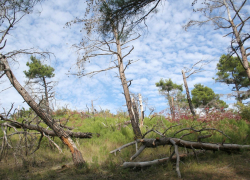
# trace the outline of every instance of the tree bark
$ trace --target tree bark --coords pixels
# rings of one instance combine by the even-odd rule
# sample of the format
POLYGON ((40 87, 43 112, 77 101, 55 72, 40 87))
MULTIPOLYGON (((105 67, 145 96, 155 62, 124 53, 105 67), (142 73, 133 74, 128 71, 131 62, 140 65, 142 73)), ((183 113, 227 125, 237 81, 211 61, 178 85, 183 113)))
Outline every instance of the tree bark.
MULTIPOLYGON (((123 169, 124 168, 141 168, 154 165, 166 163, 170 161, 176 161, 177 157, 175 154, 174 156, 170 158, 168 157, 160 159, 153 160, 153 161, 137 162, 125 162, 121 165, 123 169)), ((202 154, 205 152, 203 151, 199 151, 195 153, 193 153, 183 154, 179 155, 180 159, 185 159, 185 158, 190 156, 194 156, 198 154, 202 154)))
POLYGON ((207 143, 191 141, 188 141, 177 138, 173 138, 163 137, 162 138, 154 139, 143 139, 141 140, 142 144, 146 146, 146 148, 154 148, 161 145, 172 145, 172 143, 170 141, 171 138, 174 142, 175 140, 176 145, 190 149, 212 150, 215 151, 238 151, 242 149, 245 149, 250 150, 250 145, 246 145, 230 144, 207 143))
MULTIPOLYGON (((162 138, 152 138, 150 139, 146 138, 131 142, 120 147, 112 151, 109 152, 112 153, 116 153, 117 151, 121 151, 122 149, 139 142, 141 142, 144 147, 144 149, 147 148, 156 148, 157 146, 174 145, 169 141, 172 140, 180 147, 182 147, 190 149, 212 150, 213 151, 224 151, 228 152, 233 151, 239 151, 243 149, 248 150, 250 150, 250 145, 229 144, 223 143, 207 143, 192 141, 183 140, 178 138, 164 137, 160 137, 162 138)), ((139 154, 140 153, 137 153, 137 157, 139 154)), ((140 154, 142 152, 141 150, 140 154)))
POLYGON ((143 137, 142 136, 138 123, 137 123, 139 119, 137 121, 135 118, 132 111, 132 106, 131 99, 127 82, 124 71, 123 60, 121 50, 121 46, 120 41, 118 35, 118 33, 115 26, 113 26, 113 30, 114 36, 116 40, 117 52, 118 63, 119 73, 123 89, 125 98, 128 111, 131 122, 133 129, 134 135, 135 133, 135 138, 137 139, 141 137, 143 137))
MULTIPOLYGON (((31 130, 35 130, 41 133, 46 133, 44 134, 54 137, 58 135, 53 131, 47 129, 37 125, 25 123, 20 123, 16 121, 11 121, 13 120, 6 119, 0 115, 1 120, 10 121, 10 123, 3 124, 3 126, 13 127, 17 128, 21 128, 31 130)), ((74 132, 67 130, 64 131, 71 137, 78 138, 92 138, 92 133, 76 132, 74 132)))
MULTIPOLYGON (((243 62, 241 62, 243 66, 246 71, 249 81, 250 81, 250 70, 249 63, 247 59, 247 56, 246 51, 243 45, 243 43, 241 39, 239 31, 237 29, 236 25, 234 23, 233 18, 232 20, 231 16, 228 4, 227 4, 226 0, 223 0, 225 6, 226 6, 228 18, 233 30, 233 32, 235 36, 237 43, 239 47, 242 58, 241 57, 242 61, 243 62)), ((234 50, 237 55, 238 57, 238 55, 234 47, 231 45, 233 50, 234 50)), ((236 13, 238 13, 237 11, 236 13)), ((240 57, 239 58, 240 60, 240 57)))
POLYGON ((186 89, 187 99, 189 104, 190 110, 194 117, 196 116, 193 105, 191 99, 188 86, 186 79, 186 76, 184 70, 182 70, 183 79, 185 88, 186 89))
POLYGON ((77 166, 81 166, 85 164, 85 162, 80 151, 79 151, 74 143, 69 136, 68 133, 63 130, 58 123, 54 122, 54 121, 51 116, 42 110, 39 106, 32 98, 28 93, 21 85, 17 80, 10 68, 7 59, 1 53, 0 55, 0 60, 4 65, 4 70, 10 82, 27 103, 36 113, 55 133, 63 142, 65 144, 68 146, 71 152, 74 164, 77 166))
POLYGON ((134 98, 133 97, 131 98, 132 102, 132 111, 134 115, 134 118, 137 124, 139 125, 139 109, 138 111, 137 106, 134 98))
POLYGON ((170 109, 170 111, 172 119, 173 121, 175 118, 174 110, 173 106, 172 97, 171 97, 169 92, 168 91, 167 98, 169 103, 170 109))
POLYGON ((139 92, 139 97, 140 107, 141 115, 140 128, 143 127, 144 113, 143 107, 142 98, 141 94, 139 92))
POLYGON ((46 111, 49 115, 50 113, 49 102, 48 93, 46 81, 45 77, 43 77, 44 88, 45 92, 45 101, 46 111))

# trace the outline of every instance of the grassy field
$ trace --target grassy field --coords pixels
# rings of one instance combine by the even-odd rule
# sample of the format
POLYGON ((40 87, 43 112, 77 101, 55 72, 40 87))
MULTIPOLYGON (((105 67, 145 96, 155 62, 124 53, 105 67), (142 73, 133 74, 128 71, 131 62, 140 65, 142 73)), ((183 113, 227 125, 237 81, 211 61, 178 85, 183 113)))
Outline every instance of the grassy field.
MULTIPOLYGON (((124 169, 120 166, 123 162, 128 161, 135 152, 135 147, 133 146, 124 149, 115 155, 108 152, 132 141, 134 137, 131 125, 127 126, 123 124, 130 119, 126 115, 122 113, 115 115, 108 113, 100 113, 90 117, 88 114, 84 114, 74 111, 67 111, 67 113, 58 111, 54 114, 55 118, 65 122, 68 120, 67 126, 75 127, 74 132, 90 132, 94 133, 93 138, 89 139, 73 139, 82 153, 84 160, 88 163, 85 167, 78 169, 73 166, 71 155, 68 149, 61 142, 57 137, 53 140, 62 148, 63 152, 61 153, 45 138, 43 138, 40 148, 37 152, 31 155, 25 156, 25 151, 19 152, 11 148, 0 162, 0 179, 97 179, 177 179, 177 175, 175 171, 175 163, 163 164, 146 168, 130 169, 124 169)), ((224 152, 207 152, 201 155, 197 159, 194 157, 189 157, 181 161, 180 166, 180 170, 184 179, 250 179, 250 152, 244 151, 228 154, 224 152)), ((174 133, 183 128, 194 126, 197 129, 208 127, 220 129, 232 139, 228 139, 220 133, 215 131, 205 132, 201 134, 212 134, 212 137, 204 140, 204 142, 216 142, 220 143, 225 139, 227 143, 250 144, 250 125, 244 120, 236 118, 231 118, 221 114, 214 116, 205 122, 201 120, 194 121, 190 119, 183 119, 176 122, 171 122, 167 119, 161 116, 157 116, 153 118, 145 118, 144 126, 141 131, 144 133, 153 128, 163 132, 169 126, 181 124, 167 131, 166 136, 173 137, 174 133)), ((133 161, 148 161, 165 157, 169 157, 170 151, 170 146, 165 146, 152 149, 147 149, 133 161)), ((198 133, 192 133, 183 139, 188 140, 197 140, 198 133)), ((145 138, 156 137, 160 137, 158 134, 150 133, 145 138)), ((18 142, 18 137, 12 137, 12 145, 18 142)), ((187 130, 176 135, 177 138, 191 130, 187 130)), ((185 149, 180 148, 180 152, 185 152, 185 149)), ((18 119, 21 123, 24 118, 18 119)), ((36 137, 38 142, 39 136, 36 137)))

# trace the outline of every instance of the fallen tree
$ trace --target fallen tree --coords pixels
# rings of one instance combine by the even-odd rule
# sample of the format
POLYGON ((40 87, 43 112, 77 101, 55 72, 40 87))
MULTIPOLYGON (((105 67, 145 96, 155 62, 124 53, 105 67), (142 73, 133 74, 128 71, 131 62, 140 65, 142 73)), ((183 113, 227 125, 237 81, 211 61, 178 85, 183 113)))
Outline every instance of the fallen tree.
MULTIPOLYGON (((5 126, 11 128, 15 127, 16 128, 20 128, 24 129, 33 130, 37 131, 41 133, 45 133, 46 135, 54 137, 57 136, 55 132, 51 130, 49 130, 38 125, 31 124, 27 123, 22 123, 8 119, 4 118, 1 114, 0 117, 0 118, 5 121, 9 121, 9 123, 6 122, 0 125, 5 126)), ((69 130, 65 130, 65 131, 70 137, 79 138, 92 138, 92 135, 94 135, 90 132, 73 132, 69 130)), ((68 126, 67 128, 69 128, 68 126)), ((60 125, 61 127, 61 124, 60 125)))
POLYGON ((135 144, 137 148, 139 142, 141 145, 139 149, 136 148, 136 153, 131 156, 130 160, 134 160, 137 157, 147 148, 155 148, 161 146, 169 145, 174 147, 173 153, 168 157, 161 159, 157 159, 152 161, 140 162, 124 162, 122 166, 123 168, 140 167, 149 166, 166 162, 168 162, 174 159, 176 160, 176 171, 179 178, 181 178, 181 174, 179 169, 179 165, 180 159, 192 155, 196 155, 202 153, 207 150, 216 151, 222 151, 231 153, 232 152, 239 151, 243 149, 250 150, 250 145, 241 145, 237 144, 225 143, 225 137, 222 142, 218 143, 211 143, 203 142, 201 141, 212 136, 212 134, 203 135, 197 136, 197 141, 193 141, 183 140, 182 138, 194 133, 200 133, 206 131, 216 131, 230 139, 224 132, 214 128, 206 128, 196 129, 193 127, 188 128, 184 128, 174 133, 174 136, 179 133, 187 130, 191 132, 184 134, 179 138, 174 138, 165 136, 166 132, 173 127, 180 125, 180 124, 172 126, 166 130, 162 133, 156 130, 152 129, 144 134, 142 139, 138 139, 132 142, 126 144, 110 152, 116 154, 116 152, 120 151, 125 148, 135 144), (192 149, 193 153, 179 155, 178 147, 182 147, 188 149, 192 149), (153 138, 143 138, 150 132, 154 132, 161 135, 161 137, 153 138), (196 151, 197 148, 200 151, 196 151))
POLYGON ((4 73, 8 78, 10 82, 12 85, 23 98, 27 103, 40 118, 50 127, 61 140, 64 144, 68 146, 71 152, 73 161, 75 165, 80 167, 85 164, 85 162, 80 151, 79 151, 77 147, 69 135, 58 123, 54 121, 54 119, 41 108, 34 100, 25 89, 25 88, 21 86, 21 85, 16 78, 10 67, 6 57, 4 55, 0 54, 0 70, 5 72, 4 73))
MULTIPOLYGON (((124 162, 122 165, 123 168, 141 168, 154 165, 159 164, 168 163, 166 162, 172 161, 176 161, 177 157, 176 155, 175 155, 170 158, 170 157, 163 158, 161 159, 157 159, 152 161, 138 162, 124 162)), ((183 159, 190 156, 195 156, 193 155, 197 156, 199 154, 204 154, 205 152, 205 150, 201 150, 196 152, 184 154, 179 155, 179 158, 182 159, 183 159)))

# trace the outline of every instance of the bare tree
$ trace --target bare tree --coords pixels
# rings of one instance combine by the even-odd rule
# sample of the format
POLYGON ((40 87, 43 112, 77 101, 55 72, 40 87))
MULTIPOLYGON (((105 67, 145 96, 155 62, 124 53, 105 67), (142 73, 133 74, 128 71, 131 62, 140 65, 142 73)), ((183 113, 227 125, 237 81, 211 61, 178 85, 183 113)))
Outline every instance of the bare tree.
POLYGON ((197 62, 190 68, 184 68, 185 70, 186 71, 182 70, 182 72, 184 84, 186 90, 187 98, 189 104, 190 110, 194 117, 195 116, 196 116, 193 105, 191 99, 188 86, 186 79, 190 77, 193 74, 198 73, 204 71, 202 68, 203 66, 208 64, 211 61, 207 62, 203 62, 203 60, 201 60, 197 62), (200 64, 198 63, 203 63, 197 68, 196 69, 196 65, 200 64), (186 73, 189 73, 188 77, 187 75, 186 77, 186 73))
MULTIPOLYGON (((249 31, 249 23, 250 19, 249 10, 244 6, 249 5, 249 0, 201 0, 202 7, 194 10, 194 11, 202 13, 207 20, 201 21, 196 21, 192 20, 187 23, 183 28, 187 29, 191 26, 196 25, 201 26, 209 22, 212 22, 216 29, 229 29, 229 32, 224 37, 230 35, 232 38, 230 47, 230 51, 231 55, 236 54, 247 73, 250 82, 250 69, 248 61, 248 57, 250 53, 247 53, 250 49, 247 45, 249 41, 250 36, 249 31)), ((194 0, 193 5, 201 1, 194 0)))
POLYGON ((92 77, 94 75, 98 73, 116 68, 119 70, 117 76, 121 81, 128 111, 133 129, 136 138, 141 137, 141 132, 138 124, 139 120, 136 119, 132 111, 132 103, 129 90, 132 80, 126 80, 125 72, 129 65, 135 62, 134 60, 130 60, 126 61, 125 58, 133 51, 134 47, 130 48, 125 55, 122 55, 122 50, 126 50, 130 46, 124 46, 128 43, 140 37, 140 34, 136 37, 129 40, 127 39, 131 35, 129 31, 126 30, 126 21, 121 20, 113 22, 110 26, 106 27, 100 25, 104 16, 106 15, 106 11, 108 7, 104 7, 104 9, 100 10, 102 1, 97 1, 96 3, 90 4, 86 11, 93 13, 92 18, 82 19, 78 18, 66 24, 66 25, 70 25, 73 23, 84 23, 84 28, 87 33, 86 37, 83 39, 79 45, 74 45, 80 55, 78 59, 76 64, 78 68, 78 72, 76 75, 80 76, 80 77, 88 75, 92 77), (116 59, 111 59, 108 67, 100 70, 85 73, 85 63, 87 62, 92 58, 99 56, 107 56, 116 57, 116 59), (109 34, 105 34, 108 30, 109 34), (111 63, 114 66, 110 66, 111 63))
POLYGON ((188 85, 186 79, 187 78, 185 74, 185 72, 186 71, 182 70, 183 79, 185 88, 186 89, 187 99, 189 104, 190 110, 194 117, 196 115, 194 109, 194 107, 193 107, 190 95, 188 85))

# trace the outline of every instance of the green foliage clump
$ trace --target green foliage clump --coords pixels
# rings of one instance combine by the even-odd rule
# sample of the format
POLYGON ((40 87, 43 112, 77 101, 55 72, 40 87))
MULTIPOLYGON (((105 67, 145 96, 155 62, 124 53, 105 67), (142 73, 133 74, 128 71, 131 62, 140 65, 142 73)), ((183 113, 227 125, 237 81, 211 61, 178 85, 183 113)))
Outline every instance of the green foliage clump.
POLYGON ((162 78, 160 81, 156 83, 156 87, 160 87, 160 91, 166 91, 169 95, 170 91, 171 91, 175 89, 182 91, 183 91, 183 89, 182 85, 180 85, 173 83, 174 82, 170 79, 165 79, 165 82, 162 78))
POLYGON ((42 65, 41 61, 35 57, 33 56, 30 57, 31 62, 27 62, 26 64, 29 68, 29 71, 24 71, 25 76, 31 79, 37 78, 41 78, 45 77, 46 78, 50 78, 54 77, 55 74, 52 72, 54 72, 54 68, 46 65, 42 65))
MULTIPOLYGON (((215 80, 215 81, 225 83, 229 85, 230 84, 234 85, 235 86, 231 89, 234 91, 238 91, 237 92, 242 88, 245 88, 249 86, 249 82, 246 71, 245 70, 241 63, 241 59, 240 59, 237 57, 233 57, 230 55, 222 55, 217 66, 218 72, 216 73, 217 77, 215 80)), ((247 95, 238 93, 238 94, 236 97, 237 101, 240 101, 247 98, 248 97, 247 95)))
POLYGON ((192 101, 195 107, 205 106, 206 107, 214 107, 221 108, 219 107, 227 108, 228 106, 225 102, 219 99, 219 95, 214 93, 214 91, 210 88, 199 83, 194 85, 194 89, 191 91, 192 97, 192 101))
POLYGON ((236 105, 239 110, 240 115, 242 119, 247 120, 249 123, 250 121, 250 104, 245 105, 239 102, 236 104, 236 105))

